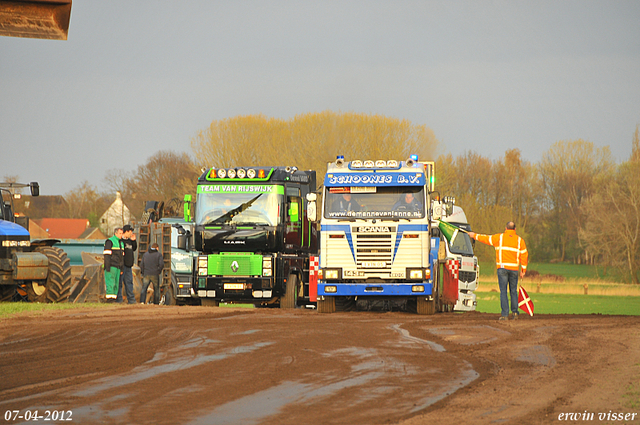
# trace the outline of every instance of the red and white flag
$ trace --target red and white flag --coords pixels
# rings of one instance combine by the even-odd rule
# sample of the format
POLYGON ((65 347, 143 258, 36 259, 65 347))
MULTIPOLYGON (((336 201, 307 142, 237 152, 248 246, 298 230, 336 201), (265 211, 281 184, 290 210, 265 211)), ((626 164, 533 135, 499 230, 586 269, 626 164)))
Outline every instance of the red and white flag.
POLYGON ((526 312, 531 316, 535 315, 534 314, 534 307, 533 303, 531 299, 528 295, 525 289, 521 286, 519 286, 519 294, 518 298, 520 303, 518 304, 519 308, 526 312))

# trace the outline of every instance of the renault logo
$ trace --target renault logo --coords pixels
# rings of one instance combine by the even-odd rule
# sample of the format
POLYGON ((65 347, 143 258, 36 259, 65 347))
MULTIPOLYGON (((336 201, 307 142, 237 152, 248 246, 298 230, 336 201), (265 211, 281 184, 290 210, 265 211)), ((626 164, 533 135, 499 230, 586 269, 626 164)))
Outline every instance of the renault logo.
POLYGON ((234 260, 231 265, 231 268, 234 273, 238 271, 239 267, 238 261, 234 260))

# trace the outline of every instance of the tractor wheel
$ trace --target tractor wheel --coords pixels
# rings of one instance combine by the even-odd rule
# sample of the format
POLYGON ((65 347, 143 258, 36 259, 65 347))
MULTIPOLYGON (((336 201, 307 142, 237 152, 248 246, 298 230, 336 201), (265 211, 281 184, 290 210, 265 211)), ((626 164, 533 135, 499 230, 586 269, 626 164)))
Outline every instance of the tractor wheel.
POLYGON ((71 283, 71 270, 70 261, 66 253, 60 248, 46 246, 37 248, 37 251, 48 257, 49 266, 47 279, 45 285, 41 285, 38 281, 27 282, 26 287, 29 301, 34 302, 48 303, 63 302, 67 301, 70 295, 71 283))
POLYGON ((319 313, 333 313, 336 311, 335 298, 336 297, 325 297, 323 301, 319 298, 318 297, 317 304, 317 309, 319 313))
POLYGON ((0 285, 0 302, 8 302, 12 301, 14 296, 16 292, 16 286, 14 285, 0 285))
POLYGON ((280 302, 280 309, 292 309, 296 307, 297 299, 296 301, 297 289, 298 277, 294 274, 290 274, 287 280, 286 285, 286 290, 285 295, 281 297, 280 302))

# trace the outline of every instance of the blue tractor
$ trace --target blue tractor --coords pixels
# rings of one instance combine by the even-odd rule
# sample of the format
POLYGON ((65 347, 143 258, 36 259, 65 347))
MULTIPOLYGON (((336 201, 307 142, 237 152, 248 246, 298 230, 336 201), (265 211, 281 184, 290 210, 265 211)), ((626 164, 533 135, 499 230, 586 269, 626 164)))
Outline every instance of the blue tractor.
POLYGON ((27 300, 27 301, 49 303, 67 301, 71 288, 71 268, 70 261, 65 252, 59 248, 53 246, 58 240, 50 239, 31 240, 28 229, 29 218, 22 216, 18 216, 14 214, 13 202, 15 189, 29 187, 32 196, 39 196, 39 186, 36 181, 28 184, 16 183, 0 183, 1 202, 0 210, 0 301, 27 300))

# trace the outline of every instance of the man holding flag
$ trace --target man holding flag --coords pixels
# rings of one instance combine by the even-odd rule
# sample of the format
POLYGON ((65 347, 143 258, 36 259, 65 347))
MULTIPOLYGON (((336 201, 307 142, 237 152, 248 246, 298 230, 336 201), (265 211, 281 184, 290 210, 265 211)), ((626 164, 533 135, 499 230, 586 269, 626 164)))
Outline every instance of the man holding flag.
POLYGON ((470 237, 480 242, 494 247, 496 251, 496 263, 499 287, 500 287, 501 312, 501 316, 499 320, 507 320, 509 313, 509 305, 508 292, 509 290, 511 301, 511 310, 514 319, 518 319, 518 277, 524 277, 528 263, 528 254, 525 242, 521 237, 516 234, 515 227, 515 223, 511 221, 507 223, 505 233, 490 235, 479 234, 472 232, 468 232, 470 237))

